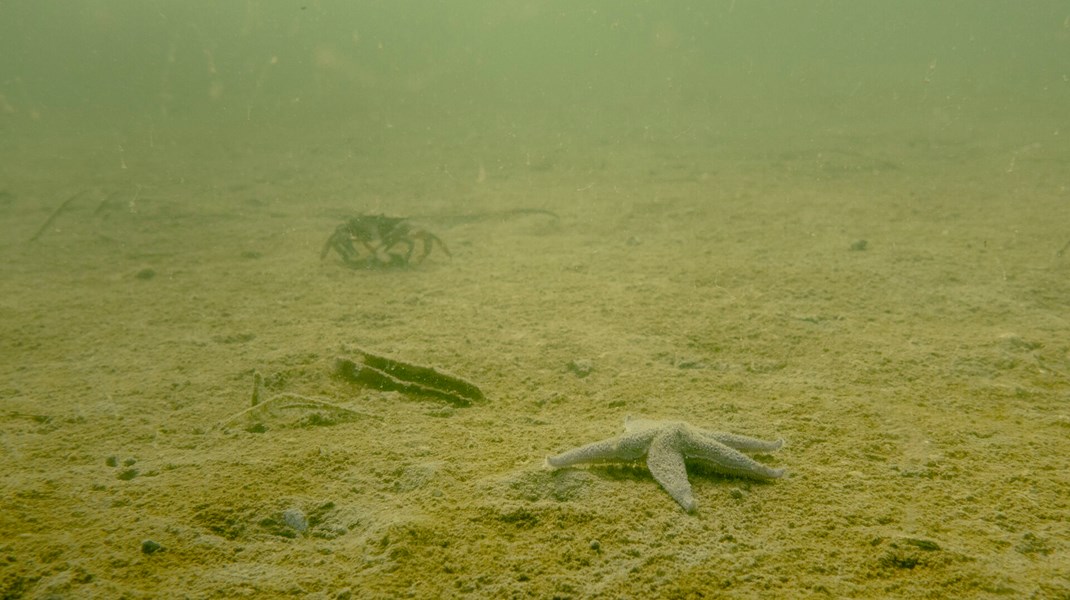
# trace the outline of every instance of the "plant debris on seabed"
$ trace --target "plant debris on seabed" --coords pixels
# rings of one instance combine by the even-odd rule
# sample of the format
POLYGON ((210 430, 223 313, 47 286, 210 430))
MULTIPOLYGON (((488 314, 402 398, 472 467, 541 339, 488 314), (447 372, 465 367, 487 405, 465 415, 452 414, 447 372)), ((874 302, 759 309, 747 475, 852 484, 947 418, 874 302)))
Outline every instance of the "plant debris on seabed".
MULTIPOLYGON (((485 398, 481 390, 473 383, 430 367, 415 365, 377 355, 356 348, 357 360, 341 357, 334 359, 334 374, 347 381, 385 391, 395 391, 407 395, 426 396, 442 399, 457 407, 466 407, 485 398)), ((351 409, 323 399, 285 392, 265 398, 265 380, 259 372, 254 372, 251 405, 218 425, 220 429, 226 430, 240 425, 247 432, 262 433, 268 430, 268 424, 285 427, 326 426, 364 419, 380 417, 351 409)))
POLYGON ((264 380, 260 372, 254 372, 254 385, 250 406, 219 424, 219 428, 225 430, 241 424, 244 430, 254 433, 262 433, 268 430, 267 423, 280 424, 293 427, 326 426, 363 419, 379 417, 347 408, 324 400, 292 393, 280 393, 265 399, 263 395, 264 380))
POLYGON ((336 358, 334 370, 336 375, 351 382, 369 386, 383 391, 396 391, 404 394, 428 396, 442 399, 456 406, 466 407, 477 401, 485 399, 482 391, 474 384, 456 376, 444 373, 433 368, 414 365, 383 357, 357 349, 357 360, 340 357, 336 358))

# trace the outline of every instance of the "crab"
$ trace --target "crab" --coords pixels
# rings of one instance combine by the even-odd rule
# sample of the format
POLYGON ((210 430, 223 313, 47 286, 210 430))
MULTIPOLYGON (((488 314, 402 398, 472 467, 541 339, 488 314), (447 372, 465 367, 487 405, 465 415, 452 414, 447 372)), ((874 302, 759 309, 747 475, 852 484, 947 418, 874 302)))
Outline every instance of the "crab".
POLYGON ((380 214, 354 217, 339 225, 328 239, 321 252, 321 261, 333 249, 339 254, 346 265, 352 268, 363 268, 376 269, 407 266, 420 264, 431 252, 434 244, 438 245, 447 256, 453 257, 440 238, 403 217, 393 217, 380 214), (416 252, 417 243, 421 246, 420 253, 416 252))

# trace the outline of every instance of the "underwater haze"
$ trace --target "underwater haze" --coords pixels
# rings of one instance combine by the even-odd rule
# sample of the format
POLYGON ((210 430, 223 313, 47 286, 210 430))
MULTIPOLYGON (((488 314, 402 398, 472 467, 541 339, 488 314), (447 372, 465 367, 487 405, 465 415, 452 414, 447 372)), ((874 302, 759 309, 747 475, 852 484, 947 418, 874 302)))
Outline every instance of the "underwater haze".
POLYGON ((410 1, 0 0, 0 598, 76 597, 555 598, 636 597, 1067 598, 1070 594, 1070 9, 1065 0, 410 1))
POLYGON ((666 122, 713 139, 725 135, 816 135, 830 130, 899 131, 926 137, 987 130, 995 126, 1066 117, 1070 32, 1065 3, 1039 1, 1020 6, 998 2, 725 2, 306 2, 5 2, 1 41, 5 129, 23 134, 61 119, 132 138, 153 128, 237 126, 304 130, 379 116, 380 121, 458 129, 450 135, 491 136, 506 127, 544 129, 582 139, 641 127, 659 131, 666 122))

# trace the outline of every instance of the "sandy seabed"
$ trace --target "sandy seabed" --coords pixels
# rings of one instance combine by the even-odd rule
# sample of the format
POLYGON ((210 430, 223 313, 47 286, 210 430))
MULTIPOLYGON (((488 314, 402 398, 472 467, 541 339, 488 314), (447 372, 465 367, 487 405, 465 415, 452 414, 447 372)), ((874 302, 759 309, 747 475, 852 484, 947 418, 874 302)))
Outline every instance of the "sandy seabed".
POLYGON ((570 141, 549 135, 425 138, 419 129, 385 133, 356 124, 317 134, 165 131, 118 140, 75 134, 5 143, 0 190, 0 462, 0 598, 25 597, 395 597, 1070 598, 1070 157, 1056 144, 997 143, 971 136, 841 135, 766 142, 704 137, 682 129, 660 140, 640 130, 570 141), (620 433, 626 415, 685 420, 697 426, 787 442, 782 450, 759 460, 789 470, 789 478, 761 484, 690 469, 698 512, 685 514, 639 464, 548 471, 544 456, 620 433), (412 216, 449 245, 412 269, 353 271, 319 250, 337 223, 362 211, 412 216), (357 347, 460 375, 479 384, 488 399, 471 407, 362 388, 332 377, 332 362, 357 347), (250 405, 254 371, 264 375, 265 393, 310 396, 356 411, 350 420, 295 408, 229 427, 219 425, 250 405), (558 217, 491 214, 518 208, 554 210, 558 217), (74 197, 64 210, 30 242, 59 204, 74 197))

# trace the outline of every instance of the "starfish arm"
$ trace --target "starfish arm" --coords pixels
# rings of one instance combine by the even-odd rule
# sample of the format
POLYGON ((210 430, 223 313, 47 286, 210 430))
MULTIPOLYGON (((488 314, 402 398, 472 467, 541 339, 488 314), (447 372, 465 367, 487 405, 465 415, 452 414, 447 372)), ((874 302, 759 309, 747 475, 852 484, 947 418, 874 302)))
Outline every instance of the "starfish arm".
POLYGON ((678 436, 672 431, 655 436, 651 443, 647 457, 647 467, 655 479, 686 512, 691 513, 697 508, 688 479, 684 458, 678 447, 679 443, 678 436))
POLYGON ((724 444, 702 436, 693 435, 688 435, 684 448, 684 452, 688 458, 704 461, 714 470, 722 474, 746 477, 754 479, 774 479, 782 477, 786 473, 784 469, 771 468, 724 444))
POLYGON ((552 467, 559 468, 571 466, 576 464, 609 461, 636 460, 646 454, 650 436, 625 435, 592 443, 563 453, 555 456, 547 457, 547 463, 552 467))
POLYGON ((742 451, 761 452, 770 452, 775 451, 781 448, 784 440, 768 441, 750 437, 728 433, 718 432, 710 432, 702 430, 695 430, 702 436, 714 440, 731 448, 742 451))

